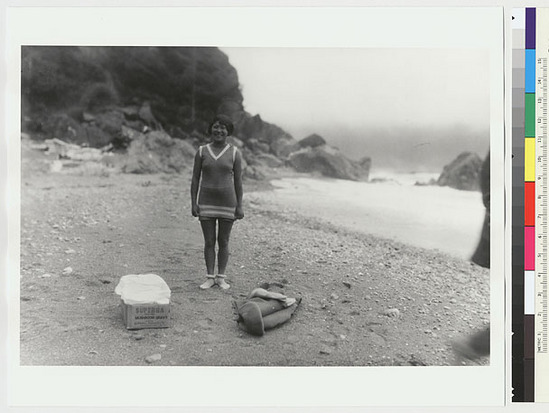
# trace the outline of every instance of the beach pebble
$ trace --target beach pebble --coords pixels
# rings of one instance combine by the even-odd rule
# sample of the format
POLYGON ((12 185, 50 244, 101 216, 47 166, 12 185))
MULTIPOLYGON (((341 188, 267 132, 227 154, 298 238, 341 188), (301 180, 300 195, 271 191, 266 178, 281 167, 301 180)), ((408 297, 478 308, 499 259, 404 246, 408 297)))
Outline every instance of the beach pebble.
POLYGON ((145 336, 141 334, 135 334, 134 336, 133 334, 133 339, 137 341, 141 340, 145 338, 145 336))
POLYGON ((385 311, 384 314, 385 315, 389 317, 393 317, 398 318, 400 315, 400 310, 396 309, 397 308, 393 308, 385 311))
POLYGON ((339 296, 337 294, 333 293, 330 295, 331 300, 332 299, 335 300, 339 299, 339 296))
POLYGON ((71 267, 67 267, 62 271, 63 275, 68 275, 72 273, 73 273, 73 269, 71 267))
POLYGON ((67 254, 74 254, 77 252, 73 249, 69 249, 64 252, 67 254))
POLYGON ((85 297, 84 296, 81 296, 77 297, 77 300, 85 300, 85 297))
POLYGON ((94 350, 91 350, 89 353, 89 354, 96 355, 98 354, 98 352, 94 350))
POLYGON ((51 274, 47 273, 44 274, 38 277, 41 278, 50 278, 51 276, 51 274))
POLYGON ((343 282, 343 285, 347 287, 347 288, 351 288, 351 284, 347 282, 343 282))
POLYGON ((148 364, 153 363, 161 360, 161 354, 159 354, 157 353, 146 357, 145 360, 148 364))

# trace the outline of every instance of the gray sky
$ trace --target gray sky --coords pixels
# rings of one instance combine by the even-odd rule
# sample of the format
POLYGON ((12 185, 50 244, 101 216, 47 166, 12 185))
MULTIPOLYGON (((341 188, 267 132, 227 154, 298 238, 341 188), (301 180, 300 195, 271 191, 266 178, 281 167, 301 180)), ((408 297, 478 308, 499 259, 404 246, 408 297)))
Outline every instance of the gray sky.
POLYGON ((490 106, 488 52, 478 49, 366 48, 222 48, 237 71, 243 92, 245 110, 254 115, 259 113, 264 120, 278 125, 298 139, 317 133, 349 155, 356 157, 372 155, 390 167, 396 166, 387 153, 387 148, 397 156, 400 149, 409 145, 416 146, 434 145, 433 150, 419 155, 412 165, 430 164, 437 169, 441 165, 428 160, 435 153, 444 152, 444 146, 449 145, 447 158, 454 158, 462 149, 477 151, 481 154, 488 148, 489 114, 490 106), (458 137, 452 131, 462 131, 458 137), (385 140, 385 145, 380 144, 379 140, 385 140))

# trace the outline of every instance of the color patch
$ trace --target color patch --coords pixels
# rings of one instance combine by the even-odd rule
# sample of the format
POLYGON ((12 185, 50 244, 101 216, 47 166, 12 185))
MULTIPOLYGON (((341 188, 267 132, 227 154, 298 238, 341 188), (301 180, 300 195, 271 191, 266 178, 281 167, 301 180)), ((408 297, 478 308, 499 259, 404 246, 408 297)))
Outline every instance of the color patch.
POLYGON ((534 301, 529 298, 535 295, 535 271, 525 271, 524 294, 525 298, 524 305, 524 314, 529 314, 533 315, 535 312, 535 308, 534 301))
POLYGON ((535 126, 535 93, 526 93, 525 96, 525 137, 535 137, 535 131, 536 133, 535 126))
POLYGON ((525 37, 525 49, 536 49, 536 8, 526 8, 526 23, 525 32, 526 30, 525 37))
POLYGON ((536 71, 536 51, 531 49, 525 50, 525 93, 535 93, 536 79, 535 81, 536 71))
POLYGON ((525 266, 524 267, 525 271, 535 271, 535 227, 525 227, 524 231, 525 233, 525 257, 524 255, 525 266))
POLYGON ((525 181, 535 182, 535 138, 526 138, 525 141, 525 158, 524 156, 525 164, 525 181))
POLYGON ((525 182, 524 193, 524 205, 525 209, 524 214, 524 226, 535 226, 535 182, 525 182))

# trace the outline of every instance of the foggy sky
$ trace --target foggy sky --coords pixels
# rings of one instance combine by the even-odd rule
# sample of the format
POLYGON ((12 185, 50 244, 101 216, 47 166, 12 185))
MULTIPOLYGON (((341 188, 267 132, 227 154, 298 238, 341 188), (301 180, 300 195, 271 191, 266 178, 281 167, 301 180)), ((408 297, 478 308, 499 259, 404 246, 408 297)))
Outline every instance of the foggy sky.
POLYGON ((260 114, 265 121, 277 124, 299 140, 314 132, 320 134, 331 144, 338 147, 348 156, 357 159, 363 156, 372 156, 375 166, 380 167, 421 170, 437 170, 465 150, 477 152, 482 157, 488 149, 490 100, 488 54, 485 50, 453 49, 299 48, 222 48, 237 71, 243 94, 245 110, 253 115, 260 114))

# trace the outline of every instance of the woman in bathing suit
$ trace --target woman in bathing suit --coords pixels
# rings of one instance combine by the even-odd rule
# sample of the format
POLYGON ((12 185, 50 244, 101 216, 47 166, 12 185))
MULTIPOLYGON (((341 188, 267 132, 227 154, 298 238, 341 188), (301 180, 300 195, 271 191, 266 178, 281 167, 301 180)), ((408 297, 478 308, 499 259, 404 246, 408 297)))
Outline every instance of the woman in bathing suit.
POLYGON ((230 119, 220 115, 215 118, 208 129, 212 142, 199 148, 195 156, 191 188, 192 216, 199 217, 204 237, 204 254, 207 273, 205 282, 199 288, 207 289, 217 285, 223 289, 227 289, 231 286, 225 280, 225 272, 229 255, 229 239, 234 220, 244 218, 242 203, 243 192, 242 185, 242 155, 238 149, 227 142, 227 137, 232 134, 234 127, 230 119), (218 264, 218 275, 214 274, 216 255, 215 251, 216 239, 218 246, 217 260, 218 264))

